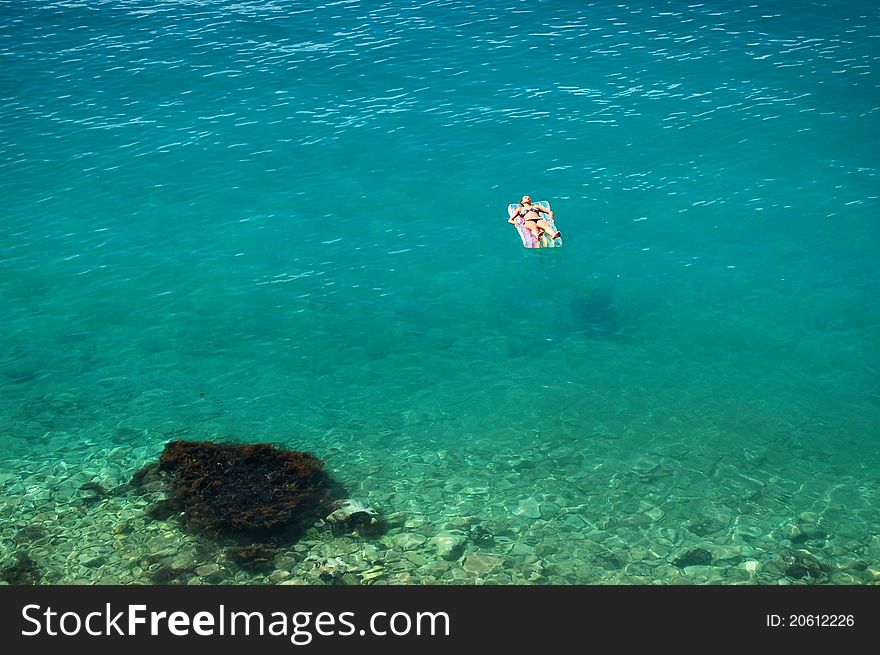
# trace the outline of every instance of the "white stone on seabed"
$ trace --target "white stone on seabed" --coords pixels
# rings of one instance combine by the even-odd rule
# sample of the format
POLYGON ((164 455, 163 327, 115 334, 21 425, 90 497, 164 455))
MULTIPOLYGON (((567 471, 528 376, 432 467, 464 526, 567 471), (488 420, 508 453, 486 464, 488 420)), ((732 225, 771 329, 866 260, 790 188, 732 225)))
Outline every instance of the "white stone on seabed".
POLYGON ((368 520, 377 516, 377 512, 373 509, 354 499, 346 499, 339 502, 336 509, 326 517, 328 522, 332 524, 348 525, 350 522, 360 520, 365 517, 368 520))
POLYGON ((653 521, 658 521, 663 518, 665 514, 662 508, 658 507, 653 507, 645 512, 645 515, 649 517, 653 521))
POLYGON ((364 544, 360 551, 361 558, 366 561, 371 561, 377 559, 379 556, 380 550, 373 544, 364 544))
POLYGON ((428 522, 422 517, 414 517, 407 519, 404 523, 404 527, 408 529, 416 529, 423 526, 428 522))
POLYGON ((484 555, 476 553, 471 553, 465 559, 463 565, 463 569, 468 572, 480 576, 490 573, 499 567, 501 563, 499 559, 488 555, 484 555))
POLYGON ((742 568, 748 572, 748 573, 753 574, 760 570, 761 566, 760 562, 753 560, 748 560, 742 563, 742 568))
POLYGON ((515 515, 531 519, 537 519, 541 517, 540 506, 538 502, 533 498, 528 498, 521 501, 519 505, 512 513, 515 515))
POLYGON ((416 548, 421 545, 426 541, 426 537, 415 533, 408 532, 404 532, 393 536, 392 539, 394 545, 405 550, 416 548))
POLYGON ((438 533, 433 537, 432 542, 437 546, 437 553, 440 558, 449 561, 457 559, 463 554, 467 538, 465 534, 458 530, 445 530, 438 533))
POLYGON ((656 558, 663 559, 667 559, 673 550, 669 547, 658 543, 656 543, 648 548, 648 553, 656 558))

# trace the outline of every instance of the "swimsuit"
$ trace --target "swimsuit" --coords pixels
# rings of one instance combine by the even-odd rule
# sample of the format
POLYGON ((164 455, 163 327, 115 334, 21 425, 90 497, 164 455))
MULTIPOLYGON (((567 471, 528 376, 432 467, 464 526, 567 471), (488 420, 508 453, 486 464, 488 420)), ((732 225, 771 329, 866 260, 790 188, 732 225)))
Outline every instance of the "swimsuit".
POLYGON ((520 204, 521 209, 519 209, 516 216, 524 218, 528 214, 533 212, 538 215, 538 219, 525 219, 528 220, 536 221, 541 219, 540 213, 544 209, 534 205, 532 205, 528 208, 526 208, 520 204))

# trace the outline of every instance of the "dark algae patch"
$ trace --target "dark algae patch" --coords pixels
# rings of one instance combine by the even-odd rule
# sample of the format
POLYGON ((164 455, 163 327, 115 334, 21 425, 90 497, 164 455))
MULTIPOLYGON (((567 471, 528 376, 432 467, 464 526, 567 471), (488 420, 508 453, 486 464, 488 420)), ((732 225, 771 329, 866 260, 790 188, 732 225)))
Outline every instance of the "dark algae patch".
POLYGON ((244 444, 200 442, 177 440, 167 443, 157 465, 150 465, 136 474, 132 482, 133 486, 152 485, 158 478, 170 486, 168 499, 150 511, 154 518, 162 519, 182 510, 187 527, 215 536, 240 536, 258 540, 298 531, 326 514, 331 503, 333 485, 324 470, 323 462, 311 453, 281 449, 269 444, 244 444))

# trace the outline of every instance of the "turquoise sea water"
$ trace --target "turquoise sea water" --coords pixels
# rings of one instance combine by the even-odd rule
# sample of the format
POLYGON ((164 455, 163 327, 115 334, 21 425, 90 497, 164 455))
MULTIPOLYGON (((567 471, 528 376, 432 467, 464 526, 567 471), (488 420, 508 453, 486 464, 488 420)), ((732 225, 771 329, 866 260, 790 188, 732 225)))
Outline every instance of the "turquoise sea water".
MULTIPOLYGON (((831 583, 880 580, 880 278, 878 274, 880 128, 880 11, 874 2, 635 2, 306 2, 118 1, 97 2, 0 1, 0 441, 5 555, 24 547, 12 532, 62 514, 82 481, 123 481, 173 437, 273 441, 318 453, 353 489, 427 538, 442 528, 472 530, 482 516, 496 527, 493 548, 471 539, 464 561, 430 577, 421 563, 388 568, 403 581, 665 582, 681 572, 674 555, 692 546, 736 550, 690 576, 695 581, 736 581, 744 561, 769 564, 807 547, 831 583), (506 220, 505 207, 525 193, 551 201, 566 243, 562 249, 526 251, 506 220), (597 567, 584 540, 615 551, 618 566, 597 567), (689 520, 711 514, 721 527, 702 536, 686 529, 689 520), (807 524, 823 534, 806 542, 790 532, 807 524)), ((74 570, 69 558, 89 524, 126 508, 110 499, 36 545, 33 557, 60 581, 96 579, 93 569, 74 570)), ((757 582, 801 581, 802 575, 771 575, 757 582)))

